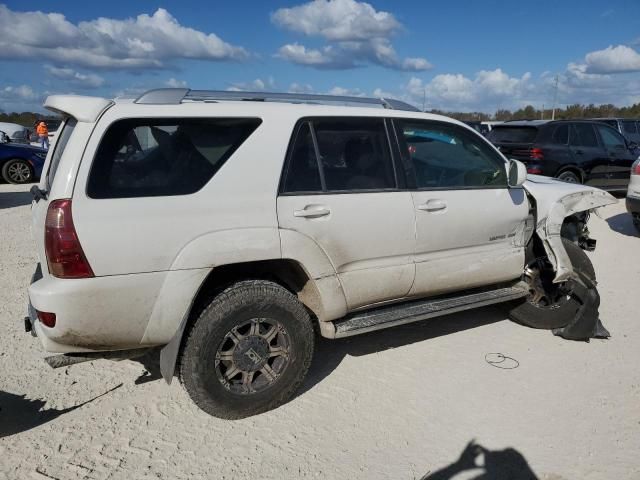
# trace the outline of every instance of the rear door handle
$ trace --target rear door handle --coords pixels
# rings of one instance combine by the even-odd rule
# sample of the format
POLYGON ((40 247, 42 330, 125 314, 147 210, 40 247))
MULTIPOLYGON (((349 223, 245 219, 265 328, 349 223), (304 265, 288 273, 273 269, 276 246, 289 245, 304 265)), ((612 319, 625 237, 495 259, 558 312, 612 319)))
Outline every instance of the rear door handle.
POLYGON ((584 152, 582 150, 578 149, 573 152, 580 155, 582 155, 584 152))
POLYGON ((428 202, 422 204, 417 207, 418 210, 426 211, 430 212, 444 210, 447 206, 445 202, 441 200, 436 199, 432 199, 427 201, 428 202))
POLYGON ((324 206, 320 205, 308 205, 303 208, 305 209, 298 210, 294 210, 293 215, 300 218, 317 218, 325 216, 330 214, 330 209, 324 206))

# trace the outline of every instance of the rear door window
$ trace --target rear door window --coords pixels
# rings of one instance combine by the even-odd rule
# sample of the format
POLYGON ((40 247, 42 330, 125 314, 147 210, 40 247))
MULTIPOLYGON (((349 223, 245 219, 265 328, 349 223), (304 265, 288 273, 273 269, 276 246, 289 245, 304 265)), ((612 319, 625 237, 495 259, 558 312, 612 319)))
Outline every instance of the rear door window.
POLYGON ((87 191, 89 197, 97 199, 181 195, 194 193, 202 188, 216 173, 235 151, 257 128, 262 121, 254 118, 232 119, 183 118, 179 119, 128 119, 115 122, 107 130, 96 153, 89 176, 87 191))
POLYGON ((299 126, 290 151, 284 180, 281 191, 287 194, 342 192, 388 190, 396 188, 396 176, 384 119, 380 118, 319 118, 306 120, 299 126))
POLYGON ((599 146, 597 138, 594 130, 592 125, 587 123, 575 123, 572 128, 571 143, 572 146, 595 147, 599 146))
POLYGON ((494 127, 488 135, 489 140, 494 143, 532 143, 535 141, 538 131, 538 129, 534 127, 527 127, 513 126, 511 127, 494 127))

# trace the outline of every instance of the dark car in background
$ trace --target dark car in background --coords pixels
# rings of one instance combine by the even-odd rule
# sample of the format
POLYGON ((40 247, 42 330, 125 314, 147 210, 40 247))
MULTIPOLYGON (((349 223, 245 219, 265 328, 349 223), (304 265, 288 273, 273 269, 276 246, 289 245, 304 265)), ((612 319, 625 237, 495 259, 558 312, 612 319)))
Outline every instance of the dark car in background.
POLYGON ((600 122, 584 120, 572 120, 550 121, 539 120, 537 121, 513 121, 494 126, 487 137, 508 158, 512 158, 525 162, 529 173, 553 177, 572 183, 582 183, 610 191, 626 190, 629 182, 631 166, 637 157, 630 143, 620 133, 610 126, 600 122))
POLYGON ((29 145, 21 144, 12 142, 6 134, 0 134, 0 176, 7 182, 15 184, 21 184, 33 182, 39 178, 42 172, 47 152, 47 150, 29 145))
POLYGON ((630 142, 640 145, 640 119, 613 118, 609 117, 610 118, 599 118, 591 119, 608 125, 615 129, 625 137, 630 142))

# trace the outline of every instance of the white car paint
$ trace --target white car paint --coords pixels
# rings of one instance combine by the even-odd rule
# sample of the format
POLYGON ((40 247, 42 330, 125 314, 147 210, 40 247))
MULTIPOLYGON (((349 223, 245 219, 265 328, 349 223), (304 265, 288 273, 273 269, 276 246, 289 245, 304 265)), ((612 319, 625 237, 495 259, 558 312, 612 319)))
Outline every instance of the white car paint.
MULTIPOLYGON (((333 321, 356 309, 412 297, 419 297, 518 278, 522 274, 525 244, 529 236, 529 200, 522 188, 460 191, 418 192, 406 191, 308 196, 278 196, 278 187, 289 140, 297 120, 308 116, 412 118, 446 122, 469 128, 451 118, 416 112, 355 107, 259 102, 224 101, 212 103, 193 102, 170 105, 135 104, 131 101, 72 96, 52 96, 44 103, 47 108, 77 121, 51 185, 44 174, 39 187, 48 192, 48 199, 33 204, 33 229, 44 277, 30 286, 29 296, 36 309, 56 313, 58 321, 54 328, 36 327, 46 350, 58 352, 117 349, 166 344, 176 333, 204 279, 218 266, 255 260, 296 259, 310 277, 299 297, 320 321, 321 331, 329 337, 333 321), (263 122, 201 190, 191 195, 118 199, 91 199, 85 191, 94 154, 105 131, 115 120, 130 118, 179 117, 259 117, 263 122), (71 197, 75 229, 96 278, 70 280, 49 275, 44 247, 44 222, 49 201, 71 197), (434 199, 446 204, 442 211, 424 212, 420 206, 434 199), (326 207, 328 214, 314 218, 301 216, 295 212, 326 207)), ((539 214, 537 231, 556 260, 559 275, 567 275, 566 254, 558 241, 560 216, 610 203, 608 195, 595 189, 533 179, 524 188, 535 198, 539 214), (579 191, 582 201, 568 205, 561 199, 579 191)), ((52 145, 43 171, 49 170, 56 146, 52 145)))

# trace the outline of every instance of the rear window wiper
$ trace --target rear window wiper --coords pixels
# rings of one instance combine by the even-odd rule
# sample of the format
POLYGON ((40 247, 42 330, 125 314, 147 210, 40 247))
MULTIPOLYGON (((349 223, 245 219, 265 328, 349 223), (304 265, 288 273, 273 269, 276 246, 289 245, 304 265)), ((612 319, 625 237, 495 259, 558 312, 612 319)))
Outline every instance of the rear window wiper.
POLYGON ((30 192, 33 198, 36 203, 41 200, 47 200, 47 198, 48 192, 39 188, 37 185, 35 185, 31 187, 30 192))

